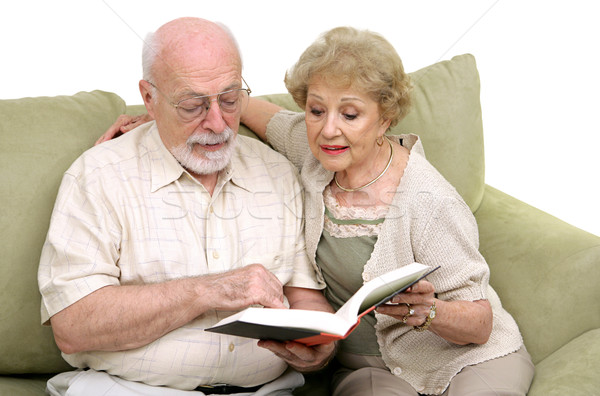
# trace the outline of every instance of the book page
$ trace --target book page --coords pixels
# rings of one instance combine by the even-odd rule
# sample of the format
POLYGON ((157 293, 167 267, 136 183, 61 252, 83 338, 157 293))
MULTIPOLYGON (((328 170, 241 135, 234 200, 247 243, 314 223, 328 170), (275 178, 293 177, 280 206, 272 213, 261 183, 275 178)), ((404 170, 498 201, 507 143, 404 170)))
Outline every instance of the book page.
POLYGON ((354 318, 349 324, 344 318, 328 312, 320 311, 297 309, 249 308, 241 312, 228 317, 219 322, 218 325, 223 325, 232 322, 236 320, 249 323, 253 323, 298 329, 316 330, 322 332, 340 335, 344 335, 349 327, 355 322, 354 318))
POLYGON ((378 277, 364 284, 336 313, 347 321, 355 322, 358 315, 376 304, 382 303, 387 297, 391 297, 406 286, 411 284, 417 280, 423 275, 428 272, 429 267, 418 263, 413 263, 389 272, 378 277))

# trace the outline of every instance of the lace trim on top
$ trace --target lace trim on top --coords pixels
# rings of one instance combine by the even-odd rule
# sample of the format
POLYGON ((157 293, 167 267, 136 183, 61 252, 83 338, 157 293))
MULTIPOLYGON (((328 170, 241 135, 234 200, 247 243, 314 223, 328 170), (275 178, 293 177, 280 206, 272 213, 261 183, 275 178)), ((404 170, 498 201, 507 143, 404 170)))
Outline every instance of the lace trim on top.
POLYGON ((377 236, 379 233, 386 215, 389 209, 389 205, 381 206, 351 207, 341 206, 331 192, 330 185, 324 189, 323 195, 326 212, 324 224, 324 228, 334 237, 339 238, 345 238, 365 236, 377 236), (351 222, 356 219, 356 223, 351 222))

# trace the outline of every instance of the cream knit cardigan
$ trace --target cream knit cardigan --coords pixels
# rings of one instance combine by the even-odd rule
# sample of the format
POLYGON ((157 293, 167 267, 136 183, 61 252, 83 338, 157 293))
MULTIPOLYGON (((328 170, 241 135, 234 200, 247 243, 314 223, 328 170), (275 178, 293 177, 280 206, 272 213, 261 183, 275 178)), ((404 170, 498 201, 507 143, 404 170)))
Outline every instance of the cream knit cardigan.
MULTIPOLYGON (((449 342, 429 331, 420 333, 388 316, 377 314, 376 333, 382 356, 391 373, 405 380, 421 394, 441 394, 448 386, 451 380, 463 367, 506 355, 522 347, 522 339, 515 321, 502 307, 500 300, 489 284, 489 267, 477 249, 479 245, 477 224, 469 208, 457 192, 425 158, 421 142, 416 135, 389 136, 396 141, 402 138, 404 146, 411 151, 409 160, 369 261, 365 264, 362 276, 365 281, 396 268, 416 261, 434 267, 442 267, 427 278, 435 287, 438 298, 442 300, 473 300, 488 299, 493 309, 493 329, 487 344, 461 346, 449 342)), ((315 261, 315 254, 323 228, 324 216, 323 190, 332 181, 333 173, 324 169, 311 153, 307 142, 304 114, 284 110, 275 115, 268 124, 267 135, 269 143, 298 167, 305 190, 305 230, 307 253, 321 280, 323 280, 315 261)))

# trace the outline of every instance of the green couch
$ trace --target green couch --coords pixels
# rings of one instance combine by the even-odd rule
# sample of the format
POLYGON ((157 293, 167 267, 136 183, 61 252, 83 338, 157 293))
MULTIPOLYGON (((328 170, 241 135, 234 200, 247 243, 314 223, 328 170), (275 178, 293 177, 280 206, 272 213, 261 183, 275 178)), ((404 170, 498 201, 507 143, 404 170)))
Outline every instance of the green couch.
MULTIPOLYGON (((491 283, 501 297, 505 307, 517 320, 536 367, 536 374, 529 395, 591 395, 600 393, 600 286, 600 238, 575 228, 484 183, 483 133, 479 93, 479 79, 474 58, 470 55, 463 55, 413 72, 415 106, 407 118, 394 128, 393 133, 415 133, 421 135, 428 158, 460 192, 475 214, 480 228, 480 248, 491 268, 491 283)), ((62 173, 85 150, 123 113, 133 114, 144 110, 142 106, 128 106, 115 94, 99 91, 64 96, 0 100, 0 182, 2 186, 0 228, 0 395, 44 395, 45 380, 54 373, 69 370, 54 342, 51 329, 40 325, 40 298, 36 279, 39 257, 62 173)), ((291 109, 298 109, 287 94, 277 94, 265 98, 291 109)), ((316 395, 315 384, 322 376, 310 376, 313 382, 298 393, 316 395)), ((252 134, 242 126, 240 133, 252 134)))

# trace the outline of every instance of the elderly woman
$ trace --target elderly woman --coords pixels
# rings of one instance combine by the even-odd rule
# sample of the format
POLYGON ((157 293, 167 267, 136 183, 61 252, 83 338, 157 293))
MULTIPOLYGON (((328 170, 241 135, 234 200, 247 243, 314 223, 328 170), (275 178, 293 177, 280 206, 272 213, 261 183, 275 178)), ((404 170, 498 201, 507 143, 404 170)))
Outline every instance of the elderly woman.
POLYGON ((502 307, 497 295, 488 284, 489 268, 478 250, 478 229, 472 213, 457 192, 426 160, 420 139, 415 135, 386 136, 385 132, 405 116, 410 106, 410 81, 394 48, 378 34, 349 28, 338 28, 327 32, 306 50, 285 78, 286 87, 305 114, 285 111, 269 103, 253 100, 241 120, 299 168, 305 189, 306 233, 307 252, 327 283, 326 296, 335 309, 339 308, 366 280, 415 261, 440 269, 406 293, 402 293, 365 320, 347 339, 340 342, 337 358, 342 367, 334 381, 334 395, 498 394, 526 394, 533 376, 533 366, 514 320, 502 307))
MULTIPOLYGON (((467 395, 523 395, 527 393, 534 370, 515 321, 503 308, 498 297, 489 284, 489 268, 478 250, 478 229, 473 215, 458 193, 425 158, 423 146, 416 135, 386 136, 386 131, 406 115, 410 106, 410 81, 394 48, 382 37, 372 32, 343 27, 328 31, 307 49, 286 76, 285 83, 294 100, 306 112, 297 113, 284 110, 268 102, 252 99, 241 120, 298 167, 305 188, 306 234, 307 252, 315 267, 327 284, 326 297, 336 310, 367 280, 415 261, 440 269, 368 316, 348 338, 339 342, 337 357, 340 367, 333 379, 333 395, 416 395, 420 394, 467 395)), ((298 344, 292 347, 271 341, 259 341, 261 345, 291 361, 308 355, 298 344)))

